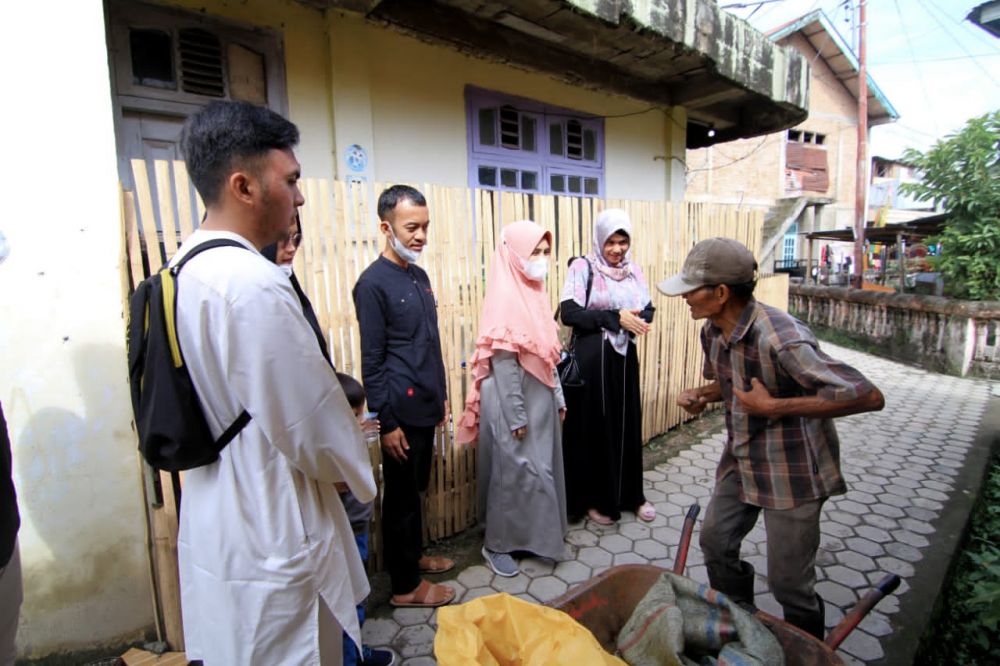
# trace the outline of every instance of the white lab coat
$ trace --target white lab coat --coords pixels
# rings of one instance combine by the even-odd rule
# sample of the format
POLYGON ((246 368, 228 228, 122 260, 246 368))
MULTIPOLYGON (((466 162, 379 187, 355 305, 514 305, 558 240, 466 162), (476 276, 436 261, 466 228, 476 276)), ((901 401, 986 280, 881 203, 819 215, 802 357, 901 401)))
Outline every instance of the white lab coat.
POLYGON ((213 434, 218 437, 245 408, 253 419, 222 452, 219 462, 185 472, 178 544, 183 623, 187 656, 211 666, 341 663, 339 632, 333 618, 360 644, 360 634, 355 607, 370 591, 346 515, 333 483, 344 480, 358 499, 366 503, 375 497, 375 485, 364 439, 335 375, 321 353, 287 276, 236 233, 198 230, 178 250, 179 257, 195 244, 213 238, 233 238, 249 248, 225 247, 210 249, 187 263, 179 277, 177 326, 181 349, 213 434), (338 654, 320 653, 321 618, 326 618, 323 632, 338 654), (320 612, 322 602, 334 614, 320 612))

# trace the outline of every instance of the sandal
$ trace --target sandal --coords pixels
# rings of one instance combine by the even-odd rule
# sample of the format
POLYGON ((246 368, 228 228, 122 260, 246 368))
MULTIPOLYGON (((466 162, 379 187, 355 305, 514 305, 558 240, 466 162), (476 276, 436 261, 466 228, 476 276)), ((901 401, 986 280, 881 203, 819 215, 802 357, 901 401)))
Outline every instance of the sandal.
POLYGON ((597 524, 605 526, 613 525, 615 521, 609 517, 602 514, 595 509, 589 509, 587 515, 590 520, 597 524))
POLYGON ((414 591, 406 595, 395 595, 389 600, 392 606, 398 608, 435 608, 449 604, 455 599, 455 590, 448 586, 431 583, 423 579, 414 591), (401 597, 409 597, 408 601, 399 598, 401 597))
POLYGON ((422 556, 418 564, 419 572, 427 574, 438 574, 447 572, 454 568, 455 564, 453 560, 442 556, 422 556))
POLYGON ((636 514, 639 519, 645 522, 650 522, 654 520, 656 516, 656 509, 651 503, 647 501, 637 509, 636 514))

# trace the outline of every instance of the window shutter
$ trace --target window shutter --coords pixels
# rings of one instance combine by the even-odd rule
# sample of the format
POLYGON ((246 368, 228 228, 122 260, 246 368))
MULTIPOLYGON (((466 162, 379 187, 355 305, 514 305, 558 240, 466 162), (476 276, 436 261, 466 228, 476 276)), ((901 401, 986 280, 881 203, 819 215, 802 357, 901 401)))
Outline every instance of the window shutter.
POLYGON ((202 29, 189 28, 178 30, 180 58, 180 75, 182 88, 185 92, 220 98, 225 97, 225 82, 221 42, 218 37, 202 29))
POLYGON ((827 153, 825 149, 794 142, 789 142, 786 146, 786 175, 787 189, 798 189, 819 192, 826 192, 829 188, 829 177, 827 165, 827 153))

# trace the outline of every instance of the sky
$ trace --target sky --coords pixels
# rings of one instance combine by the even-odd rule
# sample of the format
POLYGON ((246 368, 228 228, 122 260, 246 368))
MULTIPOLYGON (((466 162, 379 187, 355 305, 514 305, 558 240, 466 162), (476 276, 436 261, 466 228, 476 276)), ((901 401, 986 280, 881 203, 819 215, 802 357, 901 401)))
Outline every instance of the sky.
MULTIPOLYGON (((965 19, 969 11, 985 0, 866 0, 866 46, 869 74, 900 116, 897 122, 871 128, 870 154, 897 159, 906 147, 925 150, 937 140, 961 128, 968 119, 1000 108, 1000 40, 965 19)), ((720 7, 747 20, 759 30, 765 31, 821 8, 849 45, 857 44, 852 37, 853 23, 847 20, 852 14, 856 18, 858 0, 767 0, 763 3, 750 0, 718 0, 720 7)))

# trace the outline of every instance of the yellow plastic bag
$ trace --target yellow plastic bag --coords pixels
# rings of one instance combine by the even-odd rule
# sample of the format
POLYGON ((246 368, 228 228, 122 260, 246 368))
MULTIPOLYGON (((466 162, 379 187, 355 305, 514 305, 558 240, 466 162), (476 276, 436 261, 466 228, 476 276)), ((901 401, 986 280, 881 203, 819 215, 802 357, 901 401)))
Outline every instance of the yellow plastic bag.
POLYGON ((435 657, 441 666, 465 666, 471 664, 486 666, 538 666, 554 664, 625 666, 625 662, 604 651, 591 632, 562 611, 524 601, 504 593, 482 597, 460 605, 443 607, 438 610, 438 626, 434 643, 435 657))

